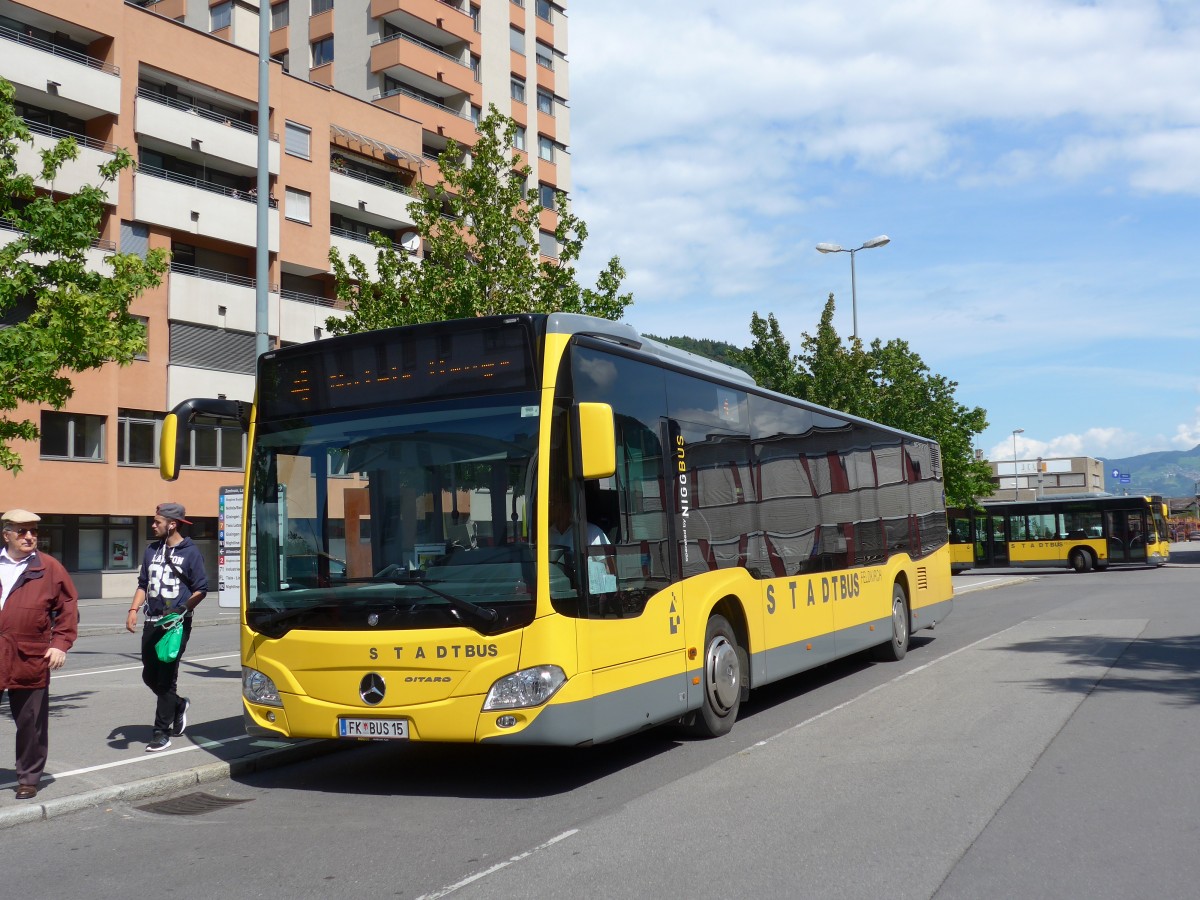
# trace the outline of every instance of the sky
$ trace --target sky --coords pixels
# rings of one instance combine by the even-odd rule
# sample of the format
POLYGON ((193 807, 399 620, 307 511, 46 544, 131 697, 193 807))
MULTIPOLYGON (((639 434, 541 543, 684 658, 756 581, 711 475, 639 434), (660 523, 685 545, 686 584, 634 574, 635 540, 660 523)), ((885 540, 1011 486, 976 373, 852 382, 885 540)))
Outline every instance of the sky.
POLYGON ((827 296, 836 295, 835 328, 849 340, 855 307, 862 340, 903 338, 933 371, 956 381, 958 402, 986 409, 989 426, 975 441, 989 459, 1012 459, 1015 428, 1018 457, 1079 455, 1113 458, 1200 445, 1200 0, 758 0, 749 4, 700 0, 571 0, 568 33, 572 205, 589 229, 579 277, 588 286, 611 255, 620 257, 634 301, 625 318, 642 332, 750 344, 750 316, 774 314, 794 352, 816 327, 827 296), (880 234, 891 243, 854 253, 856 288, 852 298, 850 253, 817 253, 822 241, 855 249, 880 234))

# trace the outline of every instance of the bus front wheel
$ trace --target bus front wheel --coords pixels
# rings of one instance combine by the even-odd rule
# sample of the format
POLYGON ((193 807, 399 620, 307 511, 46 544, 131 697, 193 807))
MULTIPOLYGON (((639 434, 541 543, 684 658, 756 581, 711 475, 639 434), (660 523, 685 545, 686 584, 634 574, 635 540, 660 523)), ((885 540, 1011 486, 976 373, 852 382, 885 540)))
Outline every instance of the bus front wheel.
POLYGON ((907 596, 902 585, 897 583, 893 585, 891 622, 892 626, 892 635, 890 641, 875 648, 874 655, 878 661, 900 661, 905 657, 909 644, 910 633, 907 596))
POLYGON ((736 635, 728 621, 722 615, 714 615, 708 620, 705 638, 702 705, 692 724, 693 733, 705 737, 718 737, 726 734, 731 730, 739 710, 743 685, 742 656, 739 652, 736 635))
POLYGON ((1092 568, 1092 559, 1090 554, 1085 550, 1076 549, 1072 552, 1069 559, 1070 565, 1076 573, 1084 573, 1088 571, 1092 568))

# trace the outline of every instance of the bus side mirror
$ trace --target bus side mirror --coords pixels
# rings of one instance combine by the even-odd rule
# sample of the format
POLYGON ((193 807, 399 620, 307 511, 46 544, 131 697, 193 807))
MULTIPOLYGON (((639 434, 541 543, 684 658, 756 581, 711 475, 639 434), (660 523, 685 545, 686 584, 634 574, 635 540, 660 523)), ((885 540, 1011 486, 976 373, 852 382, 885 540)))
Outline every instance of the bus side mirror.
POLYGON ((223 399, 194 398, 180 402, 164 419, 159 443, 160 461, 160 475, 164 480, 173 481, 177 479, 188 448, 192 422, 197 415, 238 421, 243 431, 249 430, 250 416, 250 405, 242 401, 223 399))
POLYGON ((578 428, 577 445, 579 455, 580 469, 577 475, 584 480, 608 477, 616 473, 615 429, 613 413, 610 405, 603 403, 581 402, 576 406, 578 428))
POLYGON ((164 419, 160 436, 160 475, 163 480, 170 481, 175 481, 179 477, 180 464, 184 449, 181 445, 181 439, 186 433, 186 428, 182 433, 178 427, 179 418, 173 410, 164 419))

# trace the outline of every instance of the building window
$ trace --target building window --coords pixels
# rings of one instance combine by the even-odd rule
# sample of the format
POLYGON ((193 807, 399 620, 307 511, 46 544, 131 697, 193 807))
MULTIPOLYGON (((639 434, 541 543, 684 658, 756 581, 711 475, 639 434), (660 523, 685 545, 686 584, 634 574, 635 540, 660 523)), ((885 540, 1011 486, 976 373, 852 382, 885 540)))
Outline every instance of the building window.
POLYGON ((209 419, 197 416, 190 434, 190 445, 182 466, 191 468, 242 470, 245 463, 245 444, 244 433, 239 425, 222 424, 223 420, 209 419))
POLYGON ((230 27, 232 20, 232 2, 224 2, 210 8, 210 31, 214 32, 226 28, 230 27))
POLYGON ((122 220, 120 234, 120 248, 122 253, 133 254, 145 259, 149 249, 149 226, 143 223, 126 221, 122 220))
POLYGON ((510 26, 510 49, 514 52, 523 56, 526 54, 526 40, 525 33, 514 26, 510 26))
POLYGON ((556 201, 557 191, 553 186, 544 184, 539 184, 539 202, 542 208, 549 210, 556 210, 556 201))
POLYGON ((287 187, 285 191, 285 218, 306 224, 311 224, 311 196, 309 192, 287 187))
POLYGON ((557 242, 554 233, 541 231, 539 233, 539 251, 542 256, 557 259, 559 255, 557 242))
POLYGON ((288 26, 290 20, 289 7, 289 0, 283 0, 284 1, 271 6, 271 27, 273 31, 288 26))
POLYGON ((554 114, 554 99, 552 94, 542 90, 538 90, 537 95, 537 107, 539 112, 553 116, 554 114))
POLYGON ((514 136, 514 148, 518 150, 525 151, 526 149, 526 127, 518 125, 516 128, 514 136))
POLYGON ((549 162, 554 162, 555 157, 554 150, 554 143, 551 138, 543 136, 539 136, 538 141, 538 157, 549 162))
POLYGON ((514 101, 521 103, 525 103, 525 80, 514 76, 511 80, 511 96, 514 101))
POLYGON ((315 68, 334 62, 334 47, 333 36, 316 41, 311 44, 312 56, 312 67, 315 68))
POLYGON ((536 0, 535 13, 538 17, 548 22, 552 22, 552 4, 547 0, 536 0))
POLYGON ((481 61, 479 56, 472 54, 470 57, 470 67, 473 74, 474 81, 477 83, 481 83, 482 78, 480 69, 481 61))
POLYGON ((472 4, 470 7, 470 13, 473 23, 473 30, 478 33, 481 31, 481 19, 480 8, 478 5, 472 4))
POLYGON ((117 461, 119 465, 148 466, 157 466, 159 461, 158 451, 161 423, 165 414, 146 410, 120 409, 118 413, 117 461))
POLYGON ((136 354, 134 358, 137 360, 145 361, 149 359, 149 349, 148 345, 149 333, 148 325, 149 321, 148 317, 136 315, 132 317, 137 320, 143 327, 146 337, 146 349, 136 354))
POLYGON ((290 155, 296 156, 307 160, 311 158, 311 129, 290 121, 285 121, 285 152, 290 155))
POLYGON ((552 48, 539 41, 535 46, 535 53, 536 63, 545 68, 552 70, 554 69, 553 54, 552 48))
POLYGON ((40 456, 46 458, 93 460, 102 461, 104 457, 105 417, 93 415, 41 411, 41 425, 40 456))
POLYGON ((470 117, 474 126, 478 127, 481 121, 482 115, 482 109, 478 106, 472 105, 470 108, 470 117))
POLYGON ((284 73, 288 73, 290 70, 290 55, 289 51, 285 51, 275 56, 271 57, 271 59, 281 64, 282 69, 284 73))
POLYGON ((315 16, 333 9, 334 5, 334 0, 312 0, 311 5, 311 15, 315 16))

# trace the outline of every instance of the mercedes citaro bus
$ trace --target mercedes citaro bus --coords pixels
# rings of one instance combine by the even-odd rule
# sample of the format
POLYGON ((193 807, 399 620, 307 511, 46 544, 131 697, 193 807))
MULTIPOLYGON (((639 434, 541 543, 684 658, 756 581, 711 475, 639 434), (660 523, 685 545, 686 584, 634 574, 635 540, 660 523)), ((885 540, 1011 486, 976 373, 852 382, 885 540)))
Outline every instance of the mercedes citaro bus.
POLYGON ((177 476, 195 415, 239 417, 250 434, 244 509, 241 616, 244 714, 249 732, 294 737, 587 745, 665 723, 681 723, 706 736, 727 733, 750 689, 863 650, 894 661, 905 655, 913 629, 930 628, 950 612, 952 596, 941 461, 937 443, 760 389, 746 373, 643 338, 628 325, 572 314, 526 315, 442 322, 332 338, 266 353, 259 359, 255 404, 196 399, 176 406, 163 427, 163 475, 177 476))

